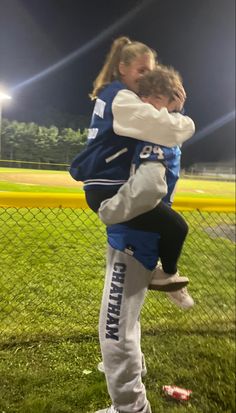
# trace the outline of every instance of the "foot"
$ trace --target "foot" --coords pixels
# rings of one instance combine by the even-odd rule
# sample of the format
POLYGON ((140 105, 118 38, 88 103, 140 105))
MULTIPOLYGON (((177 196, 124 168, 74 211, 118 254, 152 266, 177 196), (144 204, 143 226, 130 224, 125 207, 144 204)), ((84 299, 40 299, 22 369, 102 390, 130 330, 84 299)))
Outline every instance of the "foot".
POLYGON ((111 407, 94 412, 96 413, 119 413, 119 411, 112 406, 111 407))
POLYGON ((119 411, 112 406, 111 407, 94 412, 96 413, 119 413, 119 411))
POLYGON ((179 290, 184 287, 189 283, 189 279, 186 277, 179 276, 178 272, 172 275, 166 274, 163 270, 161 266, 157 266, 153 272, 153 276, 151 281, 148 287, 149 290, 153 290, 164 291, 166 292, 179 290))
MULTIPOLYGON (((119 411, 115 408, 112 406, 111 407, 94 412, 97 413, 119 413, 119 411)), ((145 409, 145 413, 152 413, 150 403, 149 405, 149 401, 148 404, 145 409)), ((143 412, 144 413, 144 410, 142 410, 143 412)))
MULTIPOLYGON (((144 377, 145 377, 147 373, 147 369, 145 359, 143 353, 142 356, 142 367, 141 376, 144 377)), ((97 367, 98 371, 102 372, 100 373, 105 373, 104 369, 104 365, 102 361, 98 363, 97 367)))
POLYGON ((168 292, 167 295, 172 302, 173 302, 179 307, 183 309, 189 309, 193 307, 194 305, 194 301, 192 297, 189 294, 187 290, 187 288, 183 288, 179 290, 174 292, 168 292))

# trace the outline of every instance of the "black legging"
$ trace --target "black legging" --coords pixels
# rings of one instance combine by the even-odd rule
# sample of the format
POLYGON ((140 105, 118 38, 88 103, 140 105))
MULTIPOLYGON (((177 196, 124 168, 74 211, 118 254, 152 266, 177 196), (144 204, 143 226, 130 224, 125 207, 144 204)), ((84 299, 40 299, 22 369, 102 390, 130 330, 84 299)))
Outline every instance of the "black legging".
MULTIPOLYGON (((124 224, 134 229, 150 232, 156 232, 160 234, 159 253, 163 268, 164 271, 169 274, 174 274, 177 270, 177 263, 181 253, 184 241, 188 232, 188 226, 182 216, 161 201, 155 208, 130 220, 125 222, 124 224)), ((117 193, 117 190, 92 190, 86 191, 86 200, 90 208, 95 212, 97 212, 102 201, 111 197, 117 193)))

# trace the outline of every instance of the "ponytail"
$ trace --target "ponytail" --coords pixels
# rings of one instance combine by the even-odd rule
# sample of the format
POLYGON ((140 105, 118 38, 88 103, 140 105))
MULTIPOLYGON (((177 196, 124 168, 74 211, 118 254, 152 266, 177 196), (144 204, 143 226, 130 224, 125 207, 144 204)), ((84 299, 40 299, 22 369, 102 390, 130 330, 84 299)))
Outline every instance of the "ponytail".
POLYGON ((110 83, 114 80, 119 77, 118 68, 119 64, 122 50, 124 46, 132 43, 128 37, 120 37, 115 40, 112 45, 110 51, 107 56, 104 64, 100 72, 95 80, 93 84, 93 92, 89 95, 92 100, 96 99, 98 93, 106 84, 110 83))
POLYGON ((110 51, 107 56, 104 64, 93 84, 93 90, 90 95, 91 100, 96 99, 99 92, 108 84, 115 80, 120 78, 119 65, 121 61, 128 65, 131 61, 139 55, 146 53, 153 55, 154 61, 156 56, 155 52, 147 46, 141 43, 137 42, 133 42, 127 37, 123 36, 116 39, 113 43, 111 47, 110 51))

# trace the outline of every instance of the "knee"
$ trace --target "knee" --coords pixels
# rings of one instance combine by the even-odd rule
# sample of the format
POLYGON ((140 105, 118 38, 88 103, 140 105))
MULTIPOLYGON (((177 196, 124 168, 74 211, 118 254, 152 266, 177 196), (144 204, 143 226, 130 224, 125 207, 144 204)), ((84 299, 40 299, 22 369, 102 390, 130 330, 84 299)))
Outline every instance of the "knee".
POLYGON ((183 233, 185 236, 186 237, 189 231, 189 227, 186 221, 184 220, 182 229, 183 233))
POLYGON ((189 227, 187 223, 182 217, 180 214, 177 221, 176 219, 176 233, 178 234, 179 238, 185 239, 188 233, 189 229, 189 227))

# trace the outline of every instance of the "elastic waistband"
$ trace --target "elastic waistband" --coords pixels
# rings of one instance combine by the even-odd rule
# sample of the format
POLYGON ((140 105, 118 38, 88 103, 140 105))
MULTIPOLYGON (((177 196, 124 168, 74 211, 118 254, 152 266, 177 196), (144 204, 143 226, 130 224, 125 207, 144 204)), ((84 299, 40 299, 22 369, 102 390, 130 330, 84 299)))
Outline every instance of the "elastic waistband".
POLYGON ((92 180, 88 180, 84 181, 84 189, 88 190, 93 189, 102 189, 106 188, 119 187, 123 185, 126 181, 127 180, 115 180, 97 179, 90 179, 92 180))

